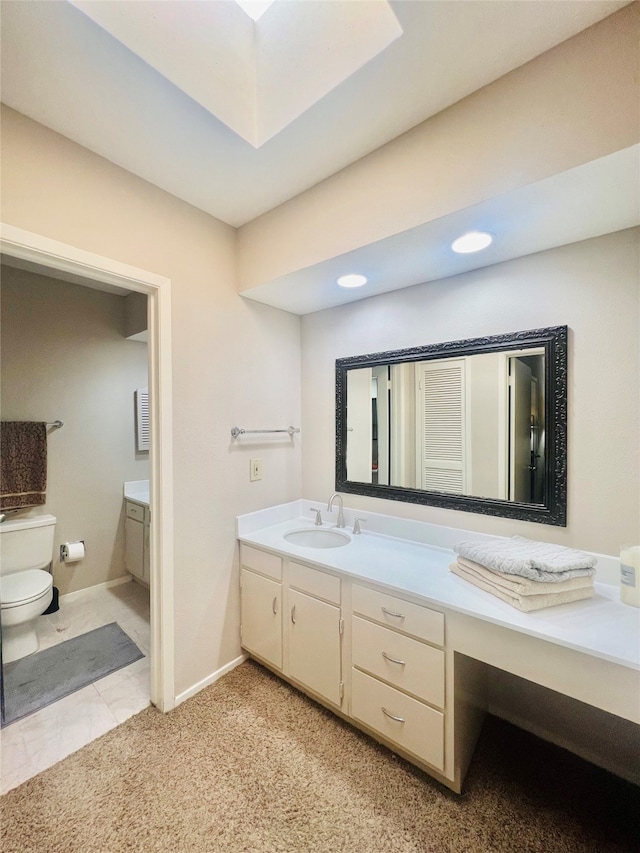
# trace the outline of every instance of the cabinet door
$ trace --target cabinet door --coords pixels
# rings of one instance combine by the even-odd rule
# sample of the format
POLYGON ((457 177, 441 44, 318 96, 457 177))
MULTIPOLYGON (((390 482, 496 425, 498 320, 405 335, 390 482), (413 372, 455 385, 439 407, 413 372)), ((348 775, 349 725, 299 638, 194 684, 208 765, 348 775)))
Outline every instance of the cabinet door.
POLYGON ((145 583, 150 584, 150 524, 146 523, 144 526, 144 538, 143 561, 143 579, 145 583))
POLYGON ((281 614, 282 594, 281 583, 264 577, 242 567, 241 574, 241 641, 244 648, 278 668, 282 669, 282 618, 281 614))
POLYGON ((125 520, 125 568, 132 574, 143 580, 144 523, 128 517, 125 520))
POLYGON ((295 590, 289 590, 289 676, 337 706, 341 705, 341 654, 340 611, 338 607, 319 600, 295 590))

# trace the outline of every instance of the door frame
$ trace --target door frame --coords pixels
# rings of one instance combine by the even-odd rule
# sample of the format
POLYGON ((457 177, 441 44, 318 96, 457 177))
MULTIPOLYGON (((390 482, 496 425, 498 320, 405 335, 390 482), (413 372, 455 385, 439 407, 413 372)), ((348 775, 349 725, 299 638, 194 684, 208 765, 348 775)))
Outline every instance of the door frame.
POLYGON ((3 256, 58 272, 61 278, 83 284, 83 279, 147 294, 151 442, 150 457, 150 485, 152 510, 150 585, 151 612, 150 699, 161 711, 166 712, 175 707, 173 579, 173 471, 172 428, 171 283, 170 279, 8 224, 0 223, 0 251, 3 256))

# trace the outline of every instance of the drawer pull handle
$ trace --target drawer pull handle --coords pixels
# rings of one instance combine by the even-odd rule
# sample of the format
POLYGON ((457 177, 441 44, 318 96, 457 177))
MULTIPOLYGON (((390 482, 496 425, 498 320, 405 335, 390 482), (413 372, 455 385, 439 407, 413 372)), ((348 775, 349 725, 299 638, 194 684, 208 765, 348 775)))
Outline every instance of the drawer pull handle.
POLYGON ((277 597, 274 597, 272 606, 273 614, 276 615, 277 615, 277 597))
POLYGON ((384 607, 382 607, 382 612, 387 615, 396 618, 400 619, 404 619, 406 615, 399 613, 393 612, 388 610, 384 607))
POLYGON ((291 620, 292 624, 296 625, 295 614, 296 607, 294 604, 293 607, 291 609, 291 620))
POLYGON ((387 661, 398 665, 405 666, 405 661, 399 659, 395 659, 389 656, 383 650, 382 654, 383 658, 387 661))
POLYGON ((384 714, 389 718, 395 721, 400 723, 404 723, 405 719, 401 717, 395 715, 386 710, 385 708, 381 706, 381 709, 384 714))

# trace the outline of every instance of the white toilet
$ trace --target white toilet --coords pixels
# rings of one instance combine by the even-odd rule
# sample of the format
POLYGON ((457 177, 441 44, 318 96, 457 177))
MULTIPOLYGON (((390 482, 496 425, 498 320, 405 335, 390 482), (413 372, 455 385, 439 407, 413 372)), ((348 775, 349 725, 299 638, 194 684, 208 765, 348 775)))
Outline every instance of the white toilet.
POLYGON ((56 518, 50 514, 3 521, 0 525, 0 611, 2 630, 2 663, 8 663, 33 653, 39 648, 36 627, 37 618, 48 608, 53 596, 53 578, 49 572, 42 570, 52 562, 56 518))

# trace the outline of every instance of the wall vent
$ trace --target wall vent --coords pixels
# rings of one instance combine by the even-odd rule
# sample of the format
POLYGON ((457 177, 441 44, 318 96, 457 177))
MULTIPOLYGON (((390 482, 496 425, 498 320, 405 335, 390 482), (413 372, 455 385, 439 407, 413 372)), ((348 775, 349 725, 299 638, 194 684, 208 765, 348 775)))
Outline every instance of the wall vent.
POLYGON ((148 388, 140 388, 135 391, 136 413, 136 425, 137 447, 137 451, 149 451, 150 443, 149 408, 149 399, 148 388))

